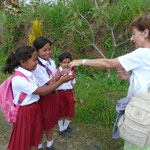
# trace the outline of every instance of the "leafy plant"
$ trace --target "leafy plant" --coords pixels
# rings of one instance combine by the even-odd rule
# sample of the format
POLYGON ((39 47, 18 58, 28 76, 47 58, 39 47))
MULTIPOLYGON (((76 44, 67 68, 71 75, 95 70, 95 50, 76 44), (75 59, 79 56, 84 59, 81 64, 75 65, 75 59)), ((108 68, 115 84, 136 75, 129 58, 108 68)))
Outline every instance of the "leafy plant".
POLYGON ((33 46, 33 43, 36 38, 42 36, 41 25, 42 25, 41 21, 38 21, 37 19, 31 23, 33 24, 32 28, 32 34, 29 35, 29 45, 32 46, 33 46))
POLYGON ((58 67, 58 57, 61 51, 61 49, 56 47, 57 46, 53 46, 53 58, 55 62, 57 67, 58 67))

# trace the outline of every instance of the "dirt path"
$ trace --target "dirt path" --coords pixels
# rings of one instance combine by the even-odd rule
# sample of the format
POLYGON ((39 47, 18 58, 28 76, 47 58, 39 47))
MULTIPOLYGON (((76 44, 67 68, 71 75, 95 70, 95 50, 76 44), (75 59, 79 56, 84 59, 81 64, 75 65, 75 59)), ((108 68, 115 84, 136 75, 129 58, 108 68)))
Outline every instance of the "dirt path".
MULTIPOLYGON (((59 136, 58 131, 58 127, 56 126, 54 130, 54 138, 55 140, 54 145, 56 149, 57 150, 122 150, 122 142, 120 141, 112 140, 111 135, 111 129, 107 129, 105 128, 101 129, 97 129, 90 126, 83 125, 72 122, 71 126, 75 129, 75 133, 72 133, 68 134, 68 139, 66 140, 64 140, 59 136)), ((11 135, 12 124, 7 123, 7 122, 2 114, 1 110, 0 112, 0 150, 7 150, 7 146, 9 139, 10 133, 11 135)), ((43 144, 45 147, 46 143, 46 139, 44 137, 44 141, 43 144)))

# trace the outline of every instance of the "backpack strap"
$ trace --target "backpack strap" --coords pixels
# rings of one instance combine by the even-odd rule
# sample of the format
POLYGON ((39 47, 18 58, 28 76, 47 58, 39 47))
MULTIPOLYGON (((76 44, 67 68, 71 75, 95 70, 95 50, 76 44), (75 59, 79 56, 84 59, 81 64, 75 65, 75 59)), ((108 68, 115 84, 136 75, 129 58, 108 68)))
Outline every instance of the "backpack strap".
POLYGON ((56 72, 56 74, 60 73, 60 68, 58 68, 56 72))
MULTIPOLYGON (((19 98, 18 103, 16 107, 17 110, 21 104, 25 98, 26 98, 27 94, 22 92, 19 98)), ((27 79, 29 81, 27 77, 22 73, 20 71, 16 71, 13 76, 13 77, 18 76, 23 77, 27 79)))

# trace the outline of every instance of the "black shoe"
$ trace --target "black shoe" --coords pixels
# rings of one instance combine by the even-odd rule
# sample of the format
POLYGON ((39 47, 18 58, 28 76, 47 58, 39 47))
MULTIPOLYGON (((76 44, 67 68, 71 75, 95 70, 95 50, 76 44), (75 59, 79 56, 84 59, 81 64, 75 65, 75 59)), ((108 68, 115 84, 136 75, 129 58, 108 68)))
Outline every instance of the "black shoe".
POLYGON ((60 132, 59 130, 59 132, 60 136, 64 139, 67 139, 68 137, 66 134, 65 130, 60 132))
POLYGON ((100 150, 100 147, 98 145, 94 145, 94 150, 100 150))
POLYGON ((43 148, 38 148, 38 150, 43 150, 43 148))
POLYGON ((54 146, 53 145, 49 147, 46 147, 46 150, 55 150, 54 146))
POLYGON ((71 133, 75 132, 73 128, 70 128, 69 125, 65 131, 66 132, 70 132, 71 133))

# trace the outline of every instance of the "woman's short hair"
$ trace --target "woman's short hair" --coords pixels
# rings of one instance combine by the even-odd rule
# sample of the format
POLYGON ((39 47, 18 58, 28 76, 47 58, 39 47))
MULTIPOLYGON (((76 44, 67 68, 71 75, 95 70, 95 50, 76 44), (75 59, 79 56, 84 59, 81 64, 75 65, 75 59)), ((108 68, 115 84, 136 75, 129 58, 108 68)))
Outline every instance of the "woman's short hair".
MULTIPOLYGON (((130 25, 130 30, 132 31, 135 26, 139 31, 145 31, 143 30, 148 29, 149 31, 150 33, 150 20, 150 15, 144 15, 146 16, 141 16, 136 18, 130 25)), ((150 34, 149 32, 149 34, 148 38, 150 39, 150 34)))

